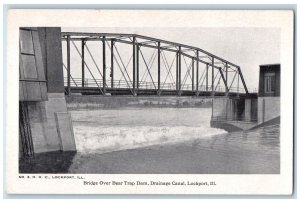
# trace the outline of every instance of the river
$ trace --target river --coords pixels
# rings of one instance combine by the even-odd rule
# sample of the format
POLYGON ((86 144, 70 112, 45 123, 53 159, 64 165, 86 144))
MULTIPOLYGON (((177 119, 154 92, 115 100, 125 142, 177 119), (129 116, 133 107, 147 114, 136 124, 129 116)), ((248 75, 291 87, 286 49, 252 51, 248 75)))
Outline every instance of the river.
POLYGON ((251 174, 280 173, 280 138, 279 125, 268 126, 249 131, 229 133, 223 130, 210 127, 211 108, 117 108, 113 109, 91 109, 71 110, 77 152, 69 169, 70 173, 141 173, 190 173, 201 174, 206 173, 219 174, 251 174))

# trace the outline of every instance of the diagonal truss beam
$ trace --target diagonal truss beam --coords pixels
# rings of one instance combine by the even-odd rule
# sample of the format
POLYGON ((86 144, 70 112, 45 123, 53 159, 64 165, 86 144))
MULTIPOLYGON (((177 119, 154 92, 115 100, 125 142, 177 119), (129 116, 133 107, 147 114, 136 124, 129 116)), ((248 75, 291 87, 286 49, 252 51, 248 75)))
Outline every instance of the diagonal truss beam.
MULTIPOLYGON (((92 72, 88 66, 86 62, 84 62, 86 67, 87 67, 88 70, 92 77, 99 89, 102 94, 104 94, 103 90, 102 89, 98 83, 92 72)), ((82 59, 82 56, 79 50, 74 41, 72 41, 73 44, 77 52, 82 59)))
MULTIPOLYGON (((212 67, 212 84, 211 91, 214 92, 214 81, 218 74, 220 74, 219 81, 222 79, 225 85, 226 91, 230 91, 230 89, 236 76, 241 80, 244 89, 247 95, 248 94, 248 90, 240 67, 233 63, 206 51, 197 47, 155 38, 145 36, 136 34, 106 33, 91 33, 69 32, 61 32, 62 40, 72 41, 75 47, 74 41, 101 41, 105 47, 105 42, 110 41, 118 42, 128 44, 133 46, 134 54, 130 59, 126 66, 123 61, 117 48, 115 49, 123 67, 119 66, 119 68, 124 70, 124 74, 122 71, 122 76, 126 80, 128 79, 131 83, 133 85, 130 77, 127 71, 131 59, 134 61, 133 68, 133 72, 136 71, 136 62, 135 58, 136 52, 140 53, 147 69, 142 78, 142 80, 146 72, 147 74, 145 79, 150 75, 153 85, 157 88, 150 72, 155 58, 147 64, 144 55, 141 51, 140 47, 146 47, 155 49, 154 52, 158 52, 160 56, 158 59, 158 74, 161 70, 160 59, 162 59, 167 71, 167 75, 162 87, 163 87, 168 77, 174 80, 171 69, 173 62, 170 67, 165 55, 164 57, 163 51, 165 51, 177 53, 178 79, 176 82, 179 90, 181 89, 181 54, 186 65, 187 69, 183 81, 184 86, 189 76, 194 84, 194 65, 187 66, 185 57, 191 58, 192 62, 196 62, 196 86, 198 91, 199 84, 203 77, 203 73, 199 80, 199 63, 207 64, 207 67, 212 67), (228 83, 228 68, 234 70, 235 75, 229 87, 228 83), (226 71, 219 66, 220 65, 226 66, 226 71), (219 70, 215 76, 214 74, 214 69, 219 70), (192 77, 190 72, 192 67, 193 68, 192 77)), ((96 65, 98 71, 103 78, 104 79, 105 75, 99 69, 98 65, 96 65)), ((94 64, 96 64, 91 52, 87 47, 87 49, 93 60, 94 64)), ((106 69, 105 60, 103 60, 103 72, 106 69)), ((157 79, 158 79, 158 88, 160 88, 160 73, 157 79)), ((106 85, 105 81, 103 81, 103 91, 107 85, 106 85)), ((136 79, 135 72, 132 80, 136 79)), ((83 64, 87 66, 87 65, 83 59, 83 64)), ((106 50, 104 46, 102 50, 106 50)), ((103 53, 103 57, 105 57, 105 53, 103 53)), ((70 56, 68 55, 68 61, 70 56)), ((173 61, 175 61, 175 57, 173 61)))
POLYGON ((167 74, 166 76, 163 84, 162 87, 163 88, 165 84, 167 79, 169 76, 169 74, 172 81, 172 86, 175 87, 175 81, 171 71, 171 67, 172 68, 176 58, 176 54, 174 57, 171 63, 171 65, 169 65, 165 55, 163 51, 162 52, 163 60, 165 67, 166 65, 167 70, 167 74))

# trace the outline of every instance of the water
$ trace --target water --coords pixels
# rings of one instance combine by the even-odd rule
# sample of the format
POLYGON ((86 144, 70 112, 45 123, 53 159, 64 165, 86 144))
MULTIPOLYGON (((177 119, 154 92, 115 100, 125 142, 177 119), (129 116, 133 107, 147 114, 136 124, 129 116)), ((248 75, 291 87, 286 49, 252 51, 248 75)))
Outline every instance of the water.
POLYGON ((80 153, 100 153, 128 149, 157 144, 161 144, 173 142, 181 142, 185 140, 189 140, 212 135, 226 133, 224 130, 210 128, 210 123, 211 109, 206 108, 198 109, 152 108, 123 108, 121 109, 112 109, 90 110, 71 111, 77 149, 80 153))
POLYGON ((73 173, 222 173, 235 173, 239 174, 246 173, 280 173, 280 138, 279 125, 264 127, 251 131, 228 133, 223 130, 210 127, 211 109, 207 108, 121 108, 116 109, 82 110, 71 111, 76 144, 78 152, 74 159, 69 171, 73 173))

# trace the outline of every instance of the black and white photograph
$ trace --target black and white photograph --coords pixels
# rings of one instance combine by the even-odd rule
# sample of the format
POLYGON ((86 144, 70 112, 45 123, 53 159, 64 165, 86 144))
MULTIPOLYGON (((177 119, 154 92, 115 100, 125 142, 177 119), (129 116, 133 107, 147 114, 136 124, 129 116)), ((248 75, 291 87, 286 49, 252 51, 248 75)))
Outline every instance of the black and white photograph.
MULTIPOLYGON (((17 157, 14 164, 19 181, 29 181, 35 179, 42 181, 73 181, 80 182, 82 187, 123 186, 148 187, 195 187, 192 193, 197 193, 198 188, 206 187, 208 192, 212 193, 214 187, 220 187, 220 183, 213 178, 219 175, 241 175, 251 180, 251 176, 274 175, 278 177, 290 173, 292 155, 286 146, 293 146, 293 135, 283 130, 282 125, 291 121, 284 118, 293 116, 283 109, 293 108, 292 90, 284 92, 283 85, 293 84, 286 78, 293 78, 293 57, 286 56, 293 48, 283 40, 293 35, 287 35, 279 25, 263 26, 260 19, 264 19, 264 11, 253 11, 252 15, 240 10, 241 16, 245 14, 245 23, 249 17, 250 25, 242 27, 243 18, 239 19, 236 24, 222 24, 222 19, 230 20, 229 16, 236 16, 237 12, 189 11, 140 11, 105 12, 101 11, 95 16, 104 16, 95 23, 86 23, 87 15, 80 19, 80 12, 74 20, 80 21, 77 27, 72 23, 60 24, 39 22, 14 25, 15 55, 18 59, 18 67, 13 67, 18 74, 18 101, 14 102, 14 110, 18 110, 18 120, 14 148, 10 148, 17 157), (181 13, 191 15, 195 22, 201 20, 197 15, 212 15, 211 23, 215 26, 209 26, 209 20, 202 26, 192 26, 184 20, 166 25, 171 19, 165 18, 171 14, 182 20, 181 13), (128 22, 127 17, 119 23, 107 22, 108 18, 122 19, 123 12, 141 23, 125 24, 120 23, 128 22), (125 177, 135 177, 134 182, 127 179, 106 179, 113 174, 125 177), (165 180, 161 178, 163 174, 182 178, 165 180), (143 177, 157 177, 153 179, 138 179, 139 175, 143 177), (90 175, 104 178, 89 178, 90 175), (158 24, 164 18, 164 23, 158 24), (284 46, 290 48, 287 52, 284 46), (203 181, 199 181, 204 174, 203 181)), ((292 24, 292 13, 288 11, 281 13, 274 11, 274 19, 281 18, 292 24)), ((265 16, 272 16, 271 10, 265 16)), ((62 16, 62 10, 57 15, 62 16)))
POLYGON ((238 28, 177 29, 133 28, 116 29, 94 28, 78 29, 54 27, 21 27, 20 32, 20 121, 20 156, 19 169, 21 173, 131 173, 136 174, 147 173, 240 174, 280 174, 280 29, 238 28), (224 60, 219 55, 229 57, 224 60))

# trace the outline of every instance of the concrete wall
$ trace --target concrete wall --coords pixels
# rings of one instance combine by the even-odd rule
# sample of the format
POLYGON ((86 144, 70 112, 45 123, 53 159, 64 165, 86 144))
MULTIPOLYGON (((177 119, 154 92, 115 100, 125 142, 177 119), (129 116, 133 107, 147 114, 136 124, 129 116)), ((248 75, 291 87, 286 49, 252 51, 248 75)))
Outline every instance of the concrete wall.
POLYGON ((51 27, 47 28, 43 27, 39 27, 38 30, 41 47, 43 63, 46 71, 47 87, 49 93, 63 93, 64 91, 63 65, 62 59, 62 55, 61 32, 61 28, 57 27, 51 27))
POLYGON ((257 115, 257 98, 235 98, 221 97, 219 98, 213 98, 213 112, 211 122, 211 127, 221 128, 225 130, 230 132, 250 129, 256 125, 257 115))
POLYGON ((245 115, 247 112, 250 121, 251 119, 251 112, 252 110, 251 101, 246 102, 244 98, 234 98, 220 97, 218 98, 214 98, 213 101, 213 116, 212 114, 213 119, 224 120, 245 120, 245 115))
POLYGON ((244 117, 245 119, 243 120, 248 121, 256 121, 257 119, 257 99, 254 99, 248 98, 246 99, 245 100, 245 109, 244 113, 245 117, 244 117))
POLYGON ((213 112, 212 116, 214 120, 226 120, 231 121, 229 120, 238 121, 236 120, 245 121, 249 121, 249 122, 258 120, 257 119, 257 99, 253 98, 233 98, 223 97, 213 98, 213 112))
POLYGON ((251 121, 251 105, 252 107, 251 103, 251 99, 245 99, 245 120, 247 121, 251 121))
POLYGON ((69 151, 75 151, 76 149, 73 132, 72 130, 72 126, 70 117, 66 117, 58 120, 56 114, 61 113, 67 114, 67 108, 65 99, 64 94, 60 93, 48 93, 48 101, 42 102, 30 102, 28 106, 29 117, 32 135, 33 144, 34 152, 36 153, 54 151, 60 150, 69 151), (68 139, 70 141, 64 141, 68 139))
POLYGON ((231 110, 232 102, 229 98, 225 97, 221 98, 214 98, 213 100, 212 113, 212 117, 215 118, 224 119, 231 118, 232 116, 231 110))
POLYGON ((259 97, 258 100, 258 124, 260 124, 264 122, 266 122, 280 116, 280 97, 259 97))

